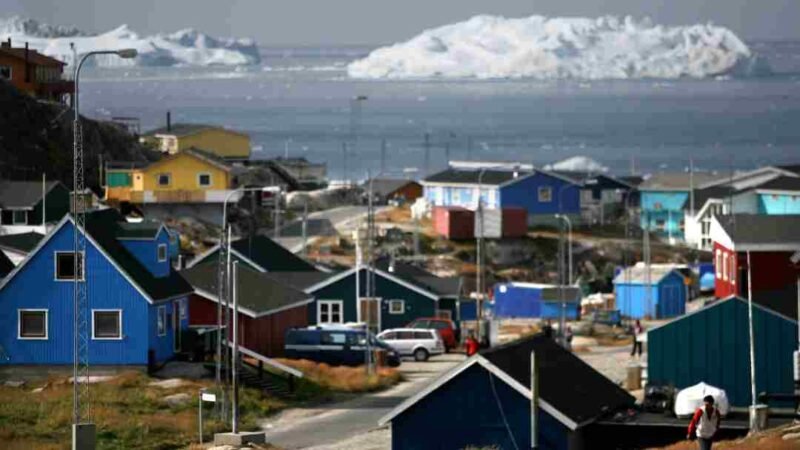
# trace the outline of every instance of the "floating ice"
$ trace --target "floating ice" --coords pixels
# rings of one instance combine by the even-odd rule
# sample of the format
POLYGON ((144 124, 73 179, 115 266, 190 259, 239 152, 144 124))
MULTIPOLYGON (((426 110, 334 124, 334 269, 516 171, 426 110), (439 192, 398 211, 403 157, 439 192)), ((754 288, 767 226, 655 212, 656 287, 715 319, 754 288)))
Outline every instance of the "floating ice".
POLYGON ((605 16, 597 18, 551 18, 540 16, 510 19, 496 16, 480 15, 465 21, 425 31, 408 41, 377 49, 364 58, 353 62, 348 67, 348 75, 355 78, 458 78, 621 79, 654 78, 670 79, 683 77, 702 78, 727 74, 747 74, 768 69, 731 30, 709 24, 672 27, 652 24, 649 19, 638 20, 628 17, 605 16))
POLYGON ((99 56, 92 59, 93 64, 104 66, 121 66, 130 65, 153 66, 174 66, 178 65, 205 66, 219 65, 229 66, 257 64, 261 61, 256 43, 252 39, 214 38, 193 29, 185 29, 173 33, 142 37, 124 25, 102 34, 90 34, 71 27, 52 26, 40 23, 34 20, 15 17, 0 20, 0 39, 5 40, 11 37, 13 45, 20 46, 27 41, 33 49, 68 63, 73 61, 70 43, 74 43, 80 55, 95 50, 111 50, 127 48, 135 48, 139 55, 135 60, 126 60, 111 56, 99 56))
POLYGON ((595 160, 586 156, 574 156, 544 167, 547 170, 551 170, 575 172, 586 172, 597 173, 608 172, 609 168, 601 164, 595 160))

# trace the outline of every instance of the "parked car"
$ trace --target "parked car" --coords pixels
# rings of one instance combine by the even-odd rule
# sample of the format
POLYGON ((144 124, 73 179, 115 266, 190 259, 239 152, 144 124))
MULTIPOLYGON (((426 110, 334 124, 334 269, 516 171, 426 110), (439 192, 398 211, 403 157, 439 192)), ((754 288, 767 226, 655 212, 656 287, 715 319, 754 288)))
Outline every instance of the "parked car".
POLYGON ((445 345, 445 351, 448 352, 458 346, 459 338, 457 329, 453 321, 448 319, 431 317, 433 318, 418 318, 408 324, 407 328, 424 329, 434 329, 438 331, 445 345))
POLYGON ((402 328, 396 329, 385 330, 377 336, 378 340, 383 341, 394 349, 402 356, 413 356, 416 361, 425 361, 431 356, 441 354, 445 352, 445 347, 440 335, 435 329, 402 328))
MULTIPOLYGON (((342 326, 335 328, 312 327, 291 329, 287 331, 284 348, 286 357, 296 359, 305 359, 335 365, 344 365, 355 366, 364 364, 366 346, 365 331, 342 326)), ((400 358, 398 352, 392 347, 376 338, 372 333, 369 333, 370 343, 375 349, 386 353, 386 361, 389 366, 396 367, 400 365, 400 358)))

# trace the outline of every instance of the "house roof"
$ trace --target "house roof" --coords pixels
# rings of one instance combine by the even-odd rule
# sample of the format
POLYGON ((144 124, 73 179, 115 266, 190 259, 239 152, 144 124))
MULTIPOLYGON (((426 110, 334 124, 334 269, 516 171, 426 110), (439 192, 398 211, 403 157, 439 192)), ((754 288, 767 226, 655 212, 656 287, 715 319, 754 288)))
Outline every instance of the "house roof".
MULTIPOLYGON (((372 187, 373 193, 379 196, 384 197, 388 196, 394 193, 409 184, 418 184, 415 180, 401 179, 375 178, 377 179, 372 180, 372 187)), ((367 191, 370 189, 370 181, 368 180, 363 183, 362 187, 367 191)))
POLYGON ((392 261, 391 258, 380 258, 375 261, 375 267, 384 272, 391 274, 421 287, 442 297, 456 297, 460 296, 461 281, 459 277, 439 277, 419 267, 404 262, 396 261, 392 261))
MULTIPOLYGON (((261 270, 269 272, 317 272, 318 270, 311 264, 268 237, 263 235, 253 235, 232 241, 231 246, 233 254, 256 266, 261 270)), ((216 255, 219 249, 219 243, 206 252, 198 256, 189 264, 189 268, 207 261, 216 255)))
POLYGON ((16 234, 0 235, 0 249, 5 249, 21 253, 28 253, 33 250, 45 235, 35 232, 27 232, 16 234))
POLYGON ((573 183, 581 185, 586 185, 590 186, 599 183, 601 179, 604 180, 606 185, 612 184, 627 188, 632 188, 636 185, 623 180, 622 178, 616 178, 607 174, 594 172, 574 171, 554 170, 549 172, 558 175, 564 178, 572 180, 573 183))
POLYGON ((498 288, 505 285, 509 285, 515 287, 541 290, 541 300, 546 301, 560 301, 562 292, 565 300, 571 303, 580 301, 582 297, 582 290, 578 287, 566 285, 562 286, 551 284, 533 283, 525 282, 510 282, 506 283, 497 283, 498 288))
POLYGON ((800 215, 786 215, 782 216, 774 215, 739 214, 716 217, 714 218, 737 251, 756 250, 768 251, 771 249, 778 252, 782 249, 787 251, 800 249, 800 215))
POLYGON ((725 178, 723 175, 698 172, 694 172, 693 177, 687 172, 676 172, 674 173, 660 173, 654 174, 642 182, 639 186, 639 190, 689 190, 691 185, 698 186, 725 178))
MULTIPOLYGON (((431 287, 419 284, 416 280, 410 280, 399 277, 394 274, 384 271, 375 266, 372 270, 374 274, 397 284, 407 289, 411 290, 436 302, 440 299, 440 295, 433 291, 431 287)), ((355 274, 356 267, 340 272, 333 274, 328 273, 329 276, 317 283, 307 287, 304 291, 309 292, 315 292, 325 287, 338 282, 355 274)), ((368 267, 364 266, 359 269, 365 271, 370 270, 368 267)))
MULTIPOLYGON (((623 269, 616 276, 613 281, 614 284, 645 284, 646 281, 647 270, 644 264, 637 264, 637 265, 623 269)), ((657 284, 665 277, 676 269, 675 267, 659 265, 651 265, 650 272, 650 280, 651 284, 657 284)))
POLYGON ((153 301, 172 298, 190 293, 192 288, 178 273, 171 269, 169 275, 165 277, 156 277, 133 256, 117 239, 117 234, 121 224, 125 221, 115 209, 106 209, 87 214, 86 225, 87 232, 97 243, 130 277, 153 301))
POLYGON ((187 155, 191 156, 199 160, 216 167, 227 172, 232 171, 232 166, 227 163, 224 159, 208 151, 192 147, 178 153, 167 156, 159 160, 155 161, 144 167, 145 169, 149 169, 158 165, 169 162, 187 155))
MULTIPOLYGON (((290 307, 298 306, 312 301, 314 297, 281 281, 281 277, 252 269, 241 263, 238 267, 237 293, 239 305, 245 313, 253 317, 257 317, 277 312, 290 307)), ((192 286, 197 293, 217 302, 217 265, 211 261, 180 272, 192 286)))
POLYGON ((304 291, 308 288, 338 274, 334 273, 319 271, 314 272, 312 271, 280 271, 282 272, 266 273, 271 276, 280 279, 280 281, 296 289, 304 291))
POLYGON ((761 184, 756 187, 757 190, 793 191, 800 191, 800 177, 782 176, 778 177, 761 184))
POLYGON ((800 175, 800 164, 790 164, 788 165, 782 165, 778 166, 778 168, 791 172, 795 173, 799 175, 800 175))
POLYGON ((150 165, 152 163, 148 161, 110 161, 105 164, 105 170, 128 170, 142 169, 150 165))
MULTIPOLYGON (((7 209, 31 209, 42 200, 42 196, 43 186, 41 181, 0 181, 0 208, 7 209)), ((47 194, 55 187, 62 184, 57 181, 50 181, 45 183, 44 189, 47 194)))
POLYGON ((14 270, 15 266, 11 260, 2 252, 0 252, 0 279, 4 278, 7 275, 14 270))
MULTIPOLYGON (((45 66, 62 67, 66 65, 66 63, 51 57, 44 55, 33 49, 28 49, 28 60, 32 65, 45 66)), ((0 54, 4 54, 21 60, 25 60, 26 48, 11 48, 3 46, 4 47, 0 47, 0 54)))
POLYGON ((163 227, 163 225, 159 222, 145 221, 140 223, 120 222, 118 225, 116 236, 121 239, 154 239, 163 227))
POLYGON ((572 430, 619 409, 632 407, 635 400, 631 395, 585 363, 579 358, 542 334, 538 334, 481 352, 442 375, 413 396, 403 402, 380 420, 379 424, 386 424, 418 402, 447 383, 468 368, 478 364, 527 398, 531 399, 530 382, 530 354, 535 352, 538 367, 539 405, 541 409, 572 430))
POLYGON ((152 130, 145 135, 149 136, 162 135, 167 135, 179 137, 191 135, 206 130, 213 129, 241 135, 245 135, 245 134, 225 128, 221 126, 206 124, 178 123, 171 125, 168 130, 166 126, 152 130))
POLYGON ((629 185, 633 187, 637 187, 641 185, 644 181, 645 177, 638 175, 630 175, 628 176, 624 176, 618 177, 618 179, 629 185))
POLYGON ((479 184, 479 177, 481 184, 489 186, 496 185, 500 185, 521 177, 532 172, 517 171, 517 177, 513 176, 515 172, 511 170, 484 170, 481 179, 481 170, 468 170, 449 168, 427 177, 423 182, 428 183, 474 184, 479 184))
POLYGON ((483 351, 481 355, 525 387, 530 385, 530 354, 535 351, 538 367, 540 396, 555 408, 576 423, 583 424, 609 412, 634 405, 634 398, 626 391, 597 371, 571 352, 558 345, 554 340, 540 333, 531 337, 525 338, 483 351))

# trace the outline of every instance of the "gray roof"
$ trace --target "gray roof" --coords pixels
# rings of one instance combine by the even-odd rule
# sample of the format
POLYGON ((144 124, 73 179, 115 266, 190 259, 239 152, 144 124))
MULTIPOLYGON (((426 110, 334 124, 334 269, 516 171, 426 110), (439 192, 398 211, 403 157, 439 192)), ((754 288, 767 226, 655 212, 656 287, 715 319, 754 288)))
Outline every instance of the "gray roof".
POLYGON ((724 230, 734 243, 738 245, 745 244, 789 244, 797 243, 800 250, 800 215, 786 215, 782 216, 771 215, 736 214, 718 217, 717 219, 724 230))
POLYGON ((784 176, 780 176, 759 185, 754 189, 765 190, 775 190, 796 191, 800 191, 800 177, 784 176))
MULTIPOLYGON (((690 190, 690 174, 687 172, 676 172, 674 173, 662 173, 654 174, 648 178, 639 185, 640 190, 690 190)), ((695 172, 693 175, 693 184, 696 186, 726 178, 726 176, 718 174, 703 173, 695 172)))
MULTIPOLYGON (((42 193, 43 189, 41 181, 0 181, 0 208, 10 209, 19 208, 32 208, 42 200, 42 193)), ((60 185, 59 181, 51 181, 45 183, 45 190, 48 194, 55 186, 60 185)))
POLYGON ((170 126, 169 130, 165 127, 157 128, 145 134, 150 135, 166 134, 178 136, 186 136, 210 128, 223 128, 221 127, 205 124, 176 123, 170 126))
POLYGON ((119 225, 116 236, 121 239, 152 239, 156 237, 162 225, 160 222, 144 221, 139 223, 121 222, 119 225))
MULTIPOLYGON (((645 266, 637 264, 637 265, 623 269, 613 280, 613 284, 645 284, 647 271, 645 266)), ((674 267, 659 265, 655 265, 650 267, 650 284, 658 284, 662 279, 670 273, 676 270, 674 267)))
POLYGON ((28 253, 34 249, 45 235, 35 232, 27 232, 24 233, 4 235, 0 235, 0 249, 5 249, 21 253, 28 253))
MULTIPOLYGON (((372 189, 374 194, 383 197, 387 197, 409 184, 419 184, 415 181, 406 179, 386 179, 388 178, 381 179, 377 178, 372 181, 372 189)), ((369 191, 370 187, 370 182, 366 180, 362 186, 365 191, 369 191)))
POLYGON ((291 271, 289 272, 266 272, 265 275, 292 287, 299 290, 304 290, 329 278, 336 275, 337 273, 324 272, 320 271, 315 272, 309 271, 291 271))
POLYGON ((460 294, 461 281, 459 277, 439 277, 419 267, 400 261, 392 261, 389 257, 380 258, 375 261, 375 267, 378 269, 393 275, 439 296, 448 297, 458 297, 460 294))
MULTIPOLYGON (((312 299, 310 295, 279 280, 280 276, 273 276, 253 270, 243 264, 238 264, 238 271, 237 289, 239 306, 250 311, 255 315, 267 314, 271 311, 312 299)), ((213 263, 204 263, 181 272, 182 276, 197 290, 203 291, 214 296, 211 300, 216 301, 217 285, 217 265, 213 263)))
MULTIPOLYGON (((728 183, 716 185, 700 189, 696 189, 694 193, 695 201, 695 208, 698 210, 704 206, 706 202, 712 199, 724 200, 733 195, 737 195, 744 192, 759 190, 794 191, 800 191, 800 177, 784 176, 780 176, 755 185, 751 185, 740 189, 735 189, 728 183)), ((685 206, 688 208, 689 204, 688 198, 685 206)))

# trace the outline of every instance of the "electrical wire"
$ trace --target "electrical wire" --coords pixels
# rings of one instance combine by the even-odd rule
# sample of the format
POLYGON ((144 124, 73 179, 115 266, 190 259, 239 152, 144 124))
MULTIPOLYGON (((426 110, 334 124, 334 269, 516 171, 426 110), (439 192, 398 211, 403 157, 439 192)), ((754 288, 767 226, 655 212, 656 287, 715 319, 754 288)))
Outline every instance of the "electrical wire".
POLYGON ((487 371, 489 377, 490 383, 495 400, 501 415, 502 420, 511 440, 515 450, 520 450, 517 444, 510 426, 508 422, 501 402, 499 398, 496 390, 492 373, 487 371))

